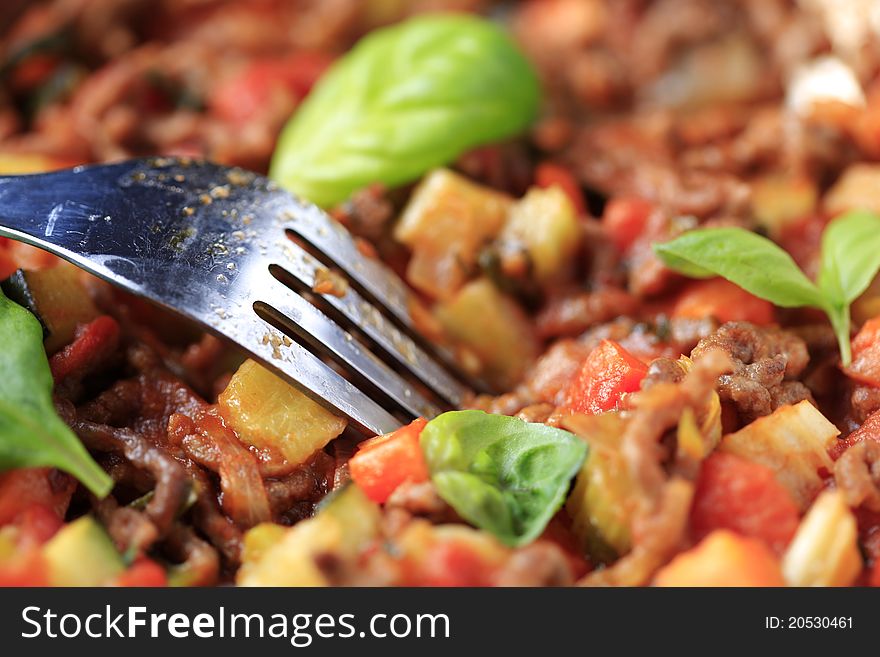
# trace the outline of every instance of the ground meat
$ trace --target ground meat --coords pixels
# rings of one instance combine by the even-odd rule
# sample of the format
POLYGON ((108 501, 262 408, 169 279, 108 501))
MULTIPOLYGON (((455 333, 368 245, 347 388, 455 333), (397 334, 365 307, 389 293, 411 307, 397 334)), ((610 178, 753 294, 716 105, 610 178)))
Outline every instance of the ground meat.
POLYGON ((547 422, 555 410, 555 405, 548 403, 540 403, 527 406, 520 410, 516 417, 526 422, 537 423, 542 423, 547 422))
POLYGON ((775 328, 758 327, 746 322, 730 322, 720 327, 714 334, 702 340, 692 352, 692 358, 698 362, 708 351, 720 349, 730 356, 734 364, 734 371, 719 378, 718 392, 722 399, 733 403, 743 418, 749 421, 769 414, 778 407, 807 399, 812 401, 812 395, 804 384, 795 380, 804 370, 810 358, 804 341, 790 332, 775 328))
POLYGON ((690 353, 699 341, 707 337, 717 330, 718 324, 714 318, 695 318, 678 317, 670 319, 664 326, 665 339, 677 348, 680 354, 690 353))
POLYGON ((126 355, 129 365, 138 371, 137 376, 119 381, 77 409, 79 418, 95 423, 128 428, 159 444, 165 443, 168 424, 171 416, 178 413, 193 417, 208 406, 205 402, 179 378, 166 369, 157 352, 142 342, 128 348, 126 355))
POLYGON ((851 445, 836 461, 834 467, 834 478, 839 489, 845 494, 847 502, 853 509, 862 506, 875 513, 880 512, 880 443, 872 440, 866 440, 851 445))
POLYGON ((516 551, 501 568, 495 577, 494 585, 505 587, 539 586, 543 587, 570 586, 574 581, 571 567, 564 553, 557 545, 544 541, 539 541, 516 551))
POLYGON ((647 165, 638 167, 634 172, 627 193, 652 201, 676 215, 691 215, 702 218, 720 214, 736 215, 744 213, 748 207, 751 192, 749 186, 732 175, 725 173, 683 169, 679 167, 670 167, 659 165, 647 165))
POLYGON ((403 510, 411 516, 422 517, 435 522, 449 522, 458 517, 448 504, 438 494, 432 482, 427 481, 418 483, 405 483, 399 486, 392 494, 386 503, 386 510, 403 510))
POLYGON ((698 320, 686 318, 674 318, 670 319, 660 316, 653 321, 634 323, 628 334, 619 338, 610 338, 618 341, 627 350, 646 361, 650 361, 659 357, 667 357, 675 359, 690 352, 700 339, 709 335, 717 328, 717 322, 709 318, 698 320))
POLYGON ((130 420, 140 407, 140 384, 136 379, 117 381, 108 389, 104 391, 94 399, 87 402, 77 409, 80 418, 98 423, 119 426, 130 420))
POLYGON ((630 315, 636 310, 637 300, 626 291, 614 288, 604 288, 594 291, 575 291, 551 298, 538 314, 536 320, 538 335, 543 338, 566 337, 577 336, 593 326, 607 322, 621 316, 630 315))
POLYGON ((686 375, 686 371, 679 360, 670 358, 657 358, 650 364, 646 377, 642 380, 641 389, 646 390, 659 383, 678 383, 682 381, 686 375))
POLYGON ((394 207, 387 197, 385 188, 381 185, 375 184, 355 192, 352 196, 341 208, 334 213, 335 217, 348 228, 353 235, 364 238, 372 242, 379 242, 386 233, 386 229, 389 222, 393 217, 394 207))
MULTIPOLYGON (((582 239, 586 263, 585 280, 589 281, 592 289, 598 291, 623 288, 627 282, 622 261, 622 254, 608 233, 607 228, 600 222, 591 220, 582 222, 582 239)), ((627 314, 622 310, 614 316, 627 314)))
POLYGON ((474 398, 466 407, 468 408, 482 410, 488 413, 506 415, 514 415, 531 402, 527 391, 516 391, 498 396, 480 395, 474 398))
POLYGON ((188 586, 210 586, 216 584, 219 577, 220 560, 216 550, 209 544, 197 536, 191 527, 175 522, 165 544, 166 549, 172 556, 183 561, 178 567, 188 586))
POLYGON ((187 467, 188 472, 195 482, 195 488, 197 496, 192 512, 194 524, 220 551, 229 564, 236 565, 240 562, 243 536, 241 531, 232 520, 222 513, 213 485, 205 473, 190 462, 187 467))
POLYGON ((328 484, 331 490, 336 490, 347 484, 351 480, 349 467, 348 463, 350 459, 357 451, 357 443, 353 440, 343 437, 339 437, 331 443, 332 455, 332 476, 328 477, 328 484))
POLYGON ((485 146, 462 154, 455 166, 470 178, 499 190, 505 191, 514 196, 522 196, 532 182, 532 164, 526 146, 521 142, 514 141, 505 144, 485 146))
POLYGON ((277 516, 282 516, 289 513, 294 506, 298 507, 305 502, 310 509, 312 504, 318 502, 328 490, 336 464, 335 458, 320 451, 314 458, 298 467, 291 473, 283 477, 265 480, 266 490, 273 513, 277 516))
POLYGON ((627 251, 626 260, 628 271, 627 285, 630 292, 637 297, 642 298, 661 294, 680 280, 679 276, 665 266, 652 248, 655 242, 665 242, 673 238, 684 229, 696 227, 696 223, 692 218, 672 224, 669 213, 660 208, 655 208, 648 216, 641 234, 634 241, 627 251))
POLYGON ((114 482, 139 495, 143 495, 152 490, 154 484, 151 474, 136 467, 123 457, 115 454, 98 455, 98 462, 106 472, 110 475, 114 482))
POLYGON ((146 515, 150 518, 161 536, 166 534, 190 491, 190 482, 183 468, 171 455, 142 436, 128 429, 111 427, 83 420, 77 420, 70 425, 89 449, 101 452, 110 452, 122 455, 135 466, 149 472, 155 482, 154 494, 145 510, 146 515))
POLYGON ((880 388, 866 385, 855 385, 850 396, 851 416, 852 421, 860 425, 871 415, 878 410, 880 410, 880 388))
POLYGON ((93 509, 107 530, 120 552, 125 553, 132 551, 138 554, 143 553, 151 547, 159 537, 159 533, 154 523, 143 513, 133 508, 126 506, 120 506, 113 498, 108 496, 102 500, 93 500, 93 509))
POLYGON ((628 121, 591 125, 583 129, 566 154, 567 161, 580 175, 585 184, 610 196, 635 196, 647 200, 660 207, 671 216, 690 215, 700 218, 707 218, 716 214, 742 215, 748 208, 751 190, 748 185, 727 172, 687 168, 675 162, 672 140, 673 123, 668 115, 659 113, 651 115, 643 115, 628 121))

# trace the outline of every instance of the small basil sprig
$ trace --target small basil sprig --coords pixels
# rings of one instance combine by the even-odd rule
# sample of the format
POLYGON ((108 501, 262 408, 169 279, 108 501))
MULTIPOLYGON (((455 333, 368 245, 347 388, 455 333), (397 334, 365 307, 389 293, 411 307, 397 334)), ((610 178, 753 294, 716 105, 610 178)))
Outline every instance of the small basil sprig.
POLYGON ((114 485, 111 479, 95 462, 76 436, 58 416, 52 402, 53 381, 43 344, 43 330, 37 319, 28 311, 9 300, 0 291, 0 403, 0 470, 25 467, 55 467, 73 475, 95 495, 103 498, 114 485))
POLYGON ((325 74, 282 131, 271 165, 270 175, 289 190, 325 207, 345 200, 352 192, 376 181, 393 187, 416 179, 430 169, 450 162, 469 148, 509 137, 523 131, 536 116, 540 97, 536 73, 505 32, 491 22, 473 16, 448 14, 418 17, 374 32, 363 39, 325 74))
POLYGON ((845 367, 851 361, 849 305, 866 289, 880 268, 880 216, 866 211, 851 211, 831 221, 822 234, 820 268, 816 284, 809 280, 785 251, 768 239, 741 228, 713 228, 692 230, 667 243, 654 244, 654 250, 667 266, 691 277, 700 278, 721 276, 755 295, 782 307, 814 307, 822 310, 828 315, 838 340, 842 361, 845 367))
POLYGON ((537 538, 564 501, 570 483, 586 457, 587 445, 567 431, 500 415, 492 415, 476 410, 446 412, 431 421, 422 430, 420 441, 435 486, 439 494, 461 516, 476 527, 491 532, 502 542, 511 546, 523 545, 537 538))

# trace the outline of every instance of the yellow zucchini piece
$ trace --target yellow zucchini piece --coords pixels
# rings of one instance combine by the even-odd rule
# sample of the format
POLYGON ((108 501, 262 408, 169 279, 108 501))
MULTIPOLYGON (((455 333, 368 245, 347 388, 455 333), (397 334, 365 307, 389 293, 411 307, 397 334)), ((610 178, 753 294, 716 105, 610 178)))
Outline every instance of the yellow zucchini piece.
POLYGON ((597 416, 578 416, 576 433, 590 445, 589 453, 566 503, 566 511, 572 521, 572 530, 582 547, 594 562, 610 563, 631 549, 632 484, 626 465, 618 450, 620 439, 627 423, 613 412, 597 416))
POLYGON ((864 566, 858 547, 856 519, 846 504, 843 492, 836 490, 825 490, 815 501, 801 522, 796 533, 783 558, 782 565, 783 574, 789 586, 847 586, 852 585, 864 566))
POLYGON ((792 406, 783 406, 768 416, 759 418, 736 433, 725 435, 720 444, 720 449, 768 466, 775 471, 777 478, 789 491, 802 510, 806 509, 815 496, 823 488, 823 482, 819 474, 820 469, 831 470, 833 465, 828 452, 839 432, 836 426, 829 421, 811 404, 806 400, 792 406))
POLYGON ((8 297, 31 311, 42 323, 46 331, 45 346, 48 353, 53 353, 72 341, 78 326, 89 322, 96 318, 99 313, 81 280, 82 271, 71 264, 62 261, 55 267, 33 271, 18 270, 4 283, 3 288, 8 297))
POLYGON ((291 465, 303 464, 314 452, 321 449, 344 430, 346 421, 337 417, 268 370, 254 361, 247 359, 233 376, 225 390, 219 396, 218 403, 221 414, 242 441, 256 448, 279 454, 291 465))
POLYGON ((859 163, 848 166, 824 197, 824 209, 832 216, 848 210, 867 210, 880 213, 880 164, 859 163))
POLYGON ((719 444, 722 434, 720 397, 713 390, 706 406, 696 413, 690 408, 685 408, 680 418, 677 433, 678 451, 699 462, 719 444))
POLYGON ((557 185, 546 188, 533 188, 511 207, 508 219, 499 238, 501 252, 516 252, 522 250, 528 254, 535 279, 540 283, 551 283, 569 271, 581 245, 582 231, 574 207, 565 192, 557 185))
POLYGON ((48 569, 49 581, 53 586, 76 587, 99 586, 108 585, 125 570, 125 565, 110 537, 101 525, 92 516, 84 516, 65 526, 43 547, 43 553, 48 569))
POLYGON ((752 182, 752 210, 759 224, 765 228, 772 235, 776 235, 790 223, 806 216, 815 210, 818 200, 818 189, 815 182, 806 176, 779 175, 768 175, 752 182))
POLYGON ((510 389, 520 382, 530 364, 537 358, 539 347, 533 326, 517 303, 502 293, 485 277, 469 283, 447 302, 439 303, 435 308, 435 315, 448 337, 478 359, 482 375, 503 389, 510 389))
POLYGON ((17 527, 9 525, 4 527, 0 528, 0 564, 16 555, 18 551, 16 537, 17 539, 17 527))
POLYGON ((438 169, 429 174, 417 188, 395 227, 394 238, 413 249, 406 275, 407 279, 413 286, 434 299, 447 299, 462 287, 476 270, 477 258, 482 247, 496 236, 502 228, 512 201, 507 195, 474 183, 446 169, 438 169))
POLYGON ((246 533, 241 567, 237 575, 237 583, 242 586, 325 586, 330 584, 314 560, 318 555, 332 554, 345 561, 353 562, 378 535, 381 513, 378 506, 369 500, 357 485, 349 485, 337 493, 313 518, 302 521, 290 528, 267 525, 259 525, 246 533))
POLYGON ((0 175, 21 174, 29 174, 45 172, 76 165, 79 162, 65 160, 47 155, 32 153, 6 152, 0 152, 0 175))

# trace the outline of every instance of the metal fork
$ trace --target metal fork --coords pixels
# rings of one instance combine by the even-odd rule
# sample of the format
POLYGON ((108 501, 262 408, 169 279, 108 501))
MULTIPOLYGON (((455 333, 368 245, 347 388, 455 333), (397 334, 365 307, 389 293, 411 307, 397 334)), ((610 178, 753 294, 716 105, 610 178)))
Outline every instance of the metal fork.
POLYGON ((465 380, 449 353, 420 339, 410 314, 411 292, 395 274, 376 260, 363 256, 346 229, 318 208, 286 192, 271 181, 249 171, 181 158, 153 158, 106 165, 84 166, 45 174, 0 177, 0 234, 45 249, 118 286, 195 321, 208 330, 230 340, 322 405, 345 417, 363 434, 387 433, 414 416, 432 417, 444 409, 458 406, 480 382, 465 380), (317 272, 328 266, 337 267, 351 282, 342 296, 311 294, 317 272))

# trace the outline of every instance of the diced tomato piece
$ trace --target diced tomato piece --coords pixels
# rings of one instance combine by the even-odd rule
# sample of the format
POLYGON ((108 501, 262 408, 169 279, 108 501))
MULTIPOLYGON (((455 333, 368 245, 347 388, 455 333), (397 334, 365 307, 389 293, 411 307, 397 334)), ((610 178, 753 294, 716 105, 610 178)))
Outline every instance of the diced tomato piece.
POLYGON ((755 296, 723 278, 714 278, 691 282, 679 296, 672 310, 672 317, 700 319, 714 317, 722 323, 734 321, 746 321, 759 325, 767 325, 774 321, 774 307, 772 303, 755 296))
POLYGON ((574 175, 568 168, 562 165, 550 162, 543 162, 536 167, 535 174, 535 183, 540 187, 545 188, 557 185, 568 197, 579 216, 587 215, 587 207, 582 189, 574 175))
POLYGON ((0 280, 3 280, 7 278, 15 272, 17 268, 16 264, 11 254, 7 248, 0 247, 0 280))
POLYGON ((867 321, 860 330, 852 341, 852 363, 844 369, 846 374, 857 381, 874 386, 880 386, 880 316, 867 321))
POLYGON ((697 483, 690 517, 691 527, 695 538, 700 539, 717 529, 727 529, 742 535, 760 539, 776 552, 781 554, 793 537, 799 524, 799 509, 788 492, 776 478, 772 470, 765 466, 732 454, 715 452, 703 462, 697 483))
POLYGON ((647 366, 640 360, 617 343, 610 340, 603 340, 588 356, 578 375, 569 386, 565 395, 565 407, 576 412, 598 414, 616 409, 623 394, 639 390, 641 382, 647 373, 647 366))
POLYGON ((685 587, 701 586, 716 587, 764 587, 785 585, 778 559, 761 541, 744 537, 725 530, 716 530, 695 547, 680 554, 657 573, 653 584, 660 586, 685 587))
POLYGON ((841 456, 845 450, 854 444, 866 440, 880 441, 880 411, 876 411, 867 417, 860 427, 848 435, 845 439, 839 440, 828 450, 833 460, 835 460, 841 456))
POLYGON ((60 61, 56 55, 48 54, 36 54, 29 57, 13 69, 10 83, 15 89, 27 91, 32 90, 46 83, 50 77, 58 68, 60 61))
POLYGON ((21 242, 12 241, 8 248, 8 252, 17 267, 28 270, 37 270, 50 268, 56 266, 60 261, 58 257, 45 251, 21 242))
POLYGON ((115 350, 119 343, 120 331, 118 323, 111 316, 103 315, 98 317, 88 324, 80 327, 73 342, 69 344, 50 358, 49 362, 53 377, 57 383, 63 380, 72 374, 84 372, 107 357, 115 350))
POLYGON ((119 587, 164 587, 168 585, 167 575, 165 569, 154 561, 146 557, 142 557, 136 561, 123 573, 118 577, 116 582, 119 587))
POLYGON ((0 562, 0 587, 35 587, 48 586, 47 568, 39 550, 28 550, 27 552, 17 555, 8 561, 0 562))
POLYGON ((55 535, 64 523, 62 517, 54 510, 42 504, 34 504, 22 511, 16 518, 16 524, 19 530, 19 543, 23 545, 33 545, 38 546, 44 544, 55 535))
POLYGON ((243 123, 251 119, 269 104, 273 94, 279 89, 289 91, 299 100, 305 97, 332 61, 328 56, 320 53, 308 53, 302 52, 288 57, 258 60, 250 64, 238 75, 217 86, 212 93, 209 102, 211 109, 222 119, 235 123, 243 123))
POLYGON ((53 511, 60 518, 65 514, 75 487, 75 481, 67 475, 48 468, 23 468, 8 471, 0 475, 0 525, 8 524, 16 520, 20 514, 35 505, 40 505, 53 511))
POLYGON ((408 425, 389 434, 381 435, 361 443, 359 450, 349 461, 350 474, 354 482, 358 484, 369 498, 378 503, 384 503, 395 489, 404 482, 416 483, 426 481, 429 477, 428 469, 420 446, 419 437, 427 421, 422 418, 418 418, 408 425))
POLYGON ((635 198, 612 198, 606 205, 601 221, 607 235, 621 253, 626 252, 643 231, 649 216, 653 209, 652 205, 643 199, 635 198))

